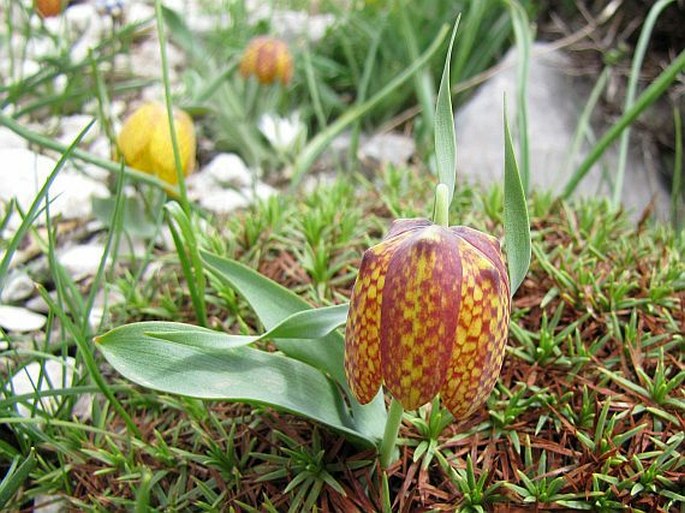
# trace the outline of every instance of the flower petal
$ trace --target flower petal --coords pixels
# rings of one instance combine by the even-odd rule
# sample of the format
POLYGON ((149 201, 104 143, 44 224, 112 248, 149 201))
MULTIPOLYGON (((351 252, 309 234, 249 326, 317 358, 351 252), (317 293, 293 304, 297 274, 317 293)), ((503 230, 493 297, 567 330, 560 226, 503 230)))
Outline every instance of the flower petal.
POLYGON ((384 239, 385 240, 398 236, 409 231, 415 231, 432 225, 433 223, 427 219, 423 218, 406 218, 394 220, 387 234, 384 239))
POLYGON ((496 240, 472 229, 458 242, 462 267, 461 308, 459 312, 456 342, 453 347, 448 371, 441 392, 443 404, 458 418, 466 417, 480 406, 488 397, 497 379, 502 364, 507 336, 510 310, 509 285, 504 263, 496 240))
POLYGON ((381 312, 381 363, 385 384, 392 394, 407 409, 414 409, 432 399, 438 392, 443 384, 454 342, 459 308, 461 272, 457 243, 459 239, 447 229, 434 225, 406 232, 412 235, 402 242, 391 259, 387 274, 381 312))
POLYGON ((375 397, 382 382, 380 362, 380 344, 381 302, 389 262, 399 243, 411 234, 407 233, 400 236, 387 239, 366 251, 363 256, 359 272, 350 301, 350 309, 346 326, 345 339, 345 369, 348 382, 353 393, 361 404, 366 404, 375 397))
POLYGON ((506 265, 503 259, 500 243, 495 237, 480 231, 464 226, 453 226, 450 230, 473 246, 489 260, 493 263, 506 284, 507 292, 509 295, 510 287, 506 265))

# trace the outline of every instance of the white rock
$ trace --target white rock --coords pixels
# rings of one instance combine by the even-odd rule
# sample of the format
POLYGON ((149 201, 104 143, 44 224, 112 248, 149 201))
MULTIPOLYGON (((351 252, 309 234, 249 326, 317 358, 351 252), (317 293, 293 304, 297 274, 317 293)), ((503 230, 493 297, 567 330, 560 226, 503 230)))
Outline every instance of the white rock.
POLYGON ((96 332, 107 317, 107 313, 111 307, 116 305, 121 304, 125 301, 125 297, 118 288, 114 287, 108 288, 107 291, 101 290, 96 294, 89 318, 90 325, 96 332))
POLYGON ((246 207, 250 204, 250 200, 246 196, 235 190, 231 189, 224 189, 219 188, 205 193, 194 198, 202 207, 217 214, 227 214, 237 209, 246 207))
MULTIPOLYGON (((134 73, 141 77, 150 78, 157 78, 161 77, 161 63, 159 40, 155 37, 153 38, 147 38, 137 45, 136 50, 130 54, 130 66, 134 73)), ((170 80, 175 84, 176 76, 176 70, 181 68, 184 64, 185 60, 184 54, 172 44, 168 44, 166 48, 170 75, 170 80)))
MULTIPOLYGON (((531 54, 528 87, 528 112, 531 182, 533 188, 561 193, 573 170, 587 153, 587 147, 581 150, 579 159, 567 164, 571 144, 580 113, 587 99, 589 87, 568 73, 569 65, 568 57, 545 43, 535 43, 531 54)), ((458 173, 469 181, 486 185, 502 183, 503 169, 503 95, 507 96, 510 122, 514 131, 517 92, 516 65, 517 55, 515 47, 506 56, 503 63, 504 69, 484 84, 456 114, 457 155, 458 173)), ((668 197, 655 178, 645 171, 644 160, 636 153, 628 159, 629 165, 626 172, 624 203, 639 214, 655 195, 657 208, 668 205, 668 197)), ((576 190, 577 195, 591 197, 611 194, 611 188, 604 178, 600 164, 594 166, 576 190)), ((615 169, 615 155, 610 152, 603 162, 609 169, 615 169)))
POLYGON ((110 193, 107 187, 102 183, 71 170, 67 170, 58 176, 54 183, 51 196, 59 194, 54 203, 57 212, 61 214, 65 219, 87 219, 92 213, 92 208, 91 197, 95 196, 100 197, 108 197, 110 193))
POLYGON ((136 1, 128 2, 125 11, 126 22, 130 24, 134 24, 154 19, 155 13, 154 7, 145 2, 136 1))
POLYGON ((95 274, 100 264, 104 250, 104 246, 100 244, 84 244, 71 247, 58 253, 58 260, 65 269, 76 282, 87 277, 95 274))
MULTIPOLYGON (((15 395, 34 394, 34 393, 68 388, 73 386, 76 362, 71 356, 60 360, 52 359, 31 362, 17 371, 12 377, 7 387, 15 395)), ((41 398, 37 397, 16 405, 17 412, 23 417, 31 418, 33 410, 50 414, 55 413, 65 399, 57 395, 41 398)), ((92 395, 88 394, 81 397, 74 406, 72 413, 83 419, 89 418, 92 401, 92 395)))
POLYGON ((63 497, 56 495, 40 494, 35 497, 33 503, 33 509, 34 513, 66 513, 68 510, 68 503, 63 497))
MULTIPOLYGON (((93 116, 78 114, 67 116, 60 118, 60 135, 57 139, 65 145, 70 145, 76 140, 79 135, 92 120, 93 116)), ((87 144, 95 140, 98 135, 97 124, 90 127, 90 129, 83 135, 82 143, 87 144)))
POLYGON ((252 182, 252 173, 243 160, 237 155, 233 153, 221 153, 216 156, 200 171, 195 175, 200 175, 204 172, 211 177, 215 183, 225 186, 228 185, 238 187, 249 186, 252 182))
POLYGON ((43 328, 47 320, 45 316, 31 311, 26 308, 7 305, 0 305, 0 327, 8 331, 21 332, 30 332, 39 330, 43 328))
MULTIPOLYGON (((15 148, 0 148, 0 181, 3 185, 0 189, 0 200, 7 202, 14 197, 25 212, 29 209, 37 194, 56 165, 56 161, 46 156, 37 154, 27 149, 15 148)), ((60 172, 50 188, 49 197, 51 201, 51 213, 53 217, 60 215, 68 220, 90 216, 91 212, 90 196, 107 197, 110 191, 101 183, 86 177, 67 167, 60 172)), ((19 216, 15 215, 11 220, 9 226, 14 229, 20 224, 19 216)), ((44 222, 44 218, 39 216, 38 223, 44 222)))
POLYGON ((78 62, 88 57, 89 51, 100 43, 105 30, 105 18, 98 13, 96 7, 89 3, 84 3, 71 6, 65 12, 67 26, 71 29, 72 37, 77 40, 71 49, 72 58, 78 62))
POLYGON ((394 133, 381 133, 373 136, 360 147, 359 152, 359 157, 363 160, 370 159, 382 163, 391 163, 397 165, 404 164, 414 155, 416 148, 413 138, 394 133))
POLYGON ((17 134, 5 127, 0 127, 0 148, 25 148, 27 145, 27 141, 17 134))
POLYGON ((254 188, 247 188, 243 190, 243 194, 249 198, 253 200, 256 198, 263 201, 279 193, 277 190, 269 185, 261 182, 258 182, 254 188))
MULTIPOLYGON (((47 303, 41 295, 37 295, 26 302, 24 306, 33 312, 37 312, 43 314, 47 314, 50 309, 47 303)), ((50 291, 49 295, 53 301, 57 301, 57 291, 50 291)))
POLYGON ((41 494, 34 497, 33 509, 34 513, 66 513, 68 510, 68 503, 63 497, 56 495, 41 494))
POLYGON ((34 291, 34 282, 25 272, 17 271, 8 276, 4 286, 0 295, 0 301, 3 303, 12 303, 24 300, 33 295, 34 291))

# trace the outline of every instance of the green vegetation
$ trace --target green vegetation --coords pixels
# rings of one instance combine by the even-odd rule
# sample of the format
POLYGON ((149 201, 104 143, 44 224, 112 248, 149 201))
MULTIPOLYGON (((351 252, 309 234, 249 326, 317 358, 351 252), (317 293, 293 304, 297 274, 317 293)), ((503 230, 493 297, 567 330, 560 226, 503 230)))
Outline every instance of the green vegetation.
MULTIPOLYGON (((393 218, 429 215, 436 181, 428 164, 386 165, 370 174, 356 158, 360 133, 400 125, 416 139, 420 162, 429 162, 433 149, 434 104, 448 104, 449 95, 437 93, 451 23, 462 13, 451 67, 452 101, 459 102, 510 44, 524 47, 543 8, 539 2, 352 1, 346 9, 337 2, 320 2, 320 10, 334 21, 319 42, 295 39, 293 81, 285 87, 246 80, 237 72, 243 47, 255 35, 277 31, 275 8, 308 8, 307 1, 273 2, 271 16, 255 21, 242 1, 197 2, 220 22, 202 34, 193 33, 183 16, 157 2, 147 21, 108 24, 96 47, 78 55, 67 26, 40 20, 26 3, 2 0, 0 123, 31 143, 31 148, 59 153, 59 162, 28 210, 13 202, 0 204, 0 291, 13 269, 26 268, 46 309, 46 326, 27 334, 0 330, 0 510, 29 511, 37 498, 65 502, 74 511, 233 511, 237 512, 384 511, 487 511, 504 504, 583 510, 682 511, 685 474, 685 394, 685 242, 678 216, 682 201, 682 130, 677 109, 671 225, 644 219, 635 227, 617 204, 624 170, 621 163, 614 198, 578 201, 567 198, 588 169, 634 120, 675 81, 682 80, 683 54, 676 55, 643 93, 633 92, 615 122, 575 171, 560 198, 532 192, 528 199, 532 245, 531 267, 511 270, 522 283, 515 296, 503 373, 486 405, 468 419, 454 419, 435 402, 402 416, 398 459, 384 474, 371 443, 379 429, 370 422, 352 429, 346 416, 330 423, 335 413, 298 411, 311 394, 336 396, 345 385, 332 366, 319 376, 321 389, 300 391, 304 399, 285 413, 258 399, 247 403, 201 399, 140 387, 116 373, 104 357, 108 330, 143 320, 194 324, 183 337, 212 329, 215 344, 253 345, 255 357, 217 362, 206 388, 221 390, 224 369, 260 364, 252 377, 285 370, 278 353, 316 354, 285 335, 256 339, 292 312, 347 303, 364 250, 381 240, 393 218), (105 136, 115 150, 116 103, 133 101, 153 83, 162 93, 158 99, 187 109, 195 118, 199 138, 212 144, 198 151, 201 165, 216 151, 237 150, 258 177, 281 186, 282 192, 224 216, 211 214, 189 200, 183 180, 175 191, 157 179, 95 153, 84 143, 92 131, 105 136), (111 198, 93 201, 103 253, 95 272, 85 279, 74 278, 57 257, 65 238, 78 238, 90 220, 64 220, 52 214, 50 187, 66 166, 87 170, 87 164, 105 169, 111 198), (128 64, 145 32, 156 26, 166 29, 158 79, 140 78, 128 64), (292 291, 272 312, 249 287, 232 280, 227 258, 292 291), (349 158, 329 163, 332 179, 317 181, 312 166, 338 133, 350 129, 349 158), (298 134, 286 145, 268 138, 258 126, 264 114, 296 120, 298 134), (96 118, 72 142, 59 141, 59 119, 83 111, 96 118), (25 65, 35 43, 52 45, 34 68, 25 65), (12 377, 30 373, 35 393, 14 389, 12 377), (174 43, 188 60, 175 71, 167 54, 174 43), (59 382, 45 383, 55 366, 60 369, 59 382), (11 215, 23 220, 11 228, 11 215)), ((528 224, 505 216, 503 187, 482 190, 457 183, 449 219, 504 238, 504 224, 528 224)), ((506 144, 508 163, 518 154, 527 174, 526 136, 506 144)), ((656 3, 639 43, 642 52, 666 1, 656 3)), ((133 334, 148 345, 174 338, 160 330, 133 334)), ((592 110, 612 68, 608 63, 587 106, 592 110)), ((173 375, 158 377, 174 391, 186 385, 173 375)), ((517 114, 515 135, 527 133, 524 109, 517 114)), ((594 140, 584 119, 577 138, 594 140)), ((444 177, 453 161, 436 165, 437 176, 444 177)), ((315 355, 325 363, 332 358, 324 349, 315 355)), ((521 66, 521 95, 525 94, 525 66, 521 66)), ((334 324, 344 307, 329 310, 334 324)), ((641 56, 630 76, 636 80, 641 56)))

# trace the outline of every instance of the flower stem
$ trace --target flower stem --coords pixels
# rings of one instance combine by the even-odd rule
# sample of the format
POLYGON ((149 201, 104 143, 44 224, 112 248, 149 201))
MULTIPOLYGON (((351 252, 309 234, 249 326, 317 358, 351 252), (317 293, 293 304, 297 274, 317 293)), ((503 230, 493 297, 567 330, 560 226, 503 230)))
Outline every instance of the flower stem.
POLYGON ((436 187, 435 194, 435 202, 433 220, 434 223, 444 227, 449 227, 449 190, 447 185, 443 183, 439 183, 436 187))
POLYGON ((402 404, 393 397, 391 401, 384 433, 380 448, 380 462, 383 469, 387 469, 394 460, 394 453, 398 434, 403 412, 402 404))

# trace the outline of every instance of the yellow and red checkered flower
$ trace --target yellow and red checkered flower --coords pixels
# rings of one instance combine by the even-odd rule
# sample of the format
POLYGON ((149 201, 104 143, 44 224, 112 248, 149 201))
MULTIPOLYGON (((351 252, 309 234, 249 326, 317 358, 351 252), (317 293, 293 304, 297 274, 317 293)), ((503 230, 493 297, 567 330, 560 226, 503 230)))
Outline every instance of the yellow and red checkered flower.
POLYGON ((345 369, 352 392, 363 405, 372 400, 383 383, 405 409, 415 409, 439 394, 446 407, 457 417, 468 416, 487 399, 497 379, 502 365, 510 312, 510 285, 499 243, 493 236, 465 227, 442 227, 424 219, 396 220, 383 241, 365 252, 353 291, 345 336, 345 369))
POLYGON ((246 79, 253 74, 259 83, 266 85, 279 81, 284 85, 289 84, 293 71, 293 58, 287 45, 283 40, 268 36, 257 36, 250 41, 243 54, 240 64, 240 72, 246 79))

